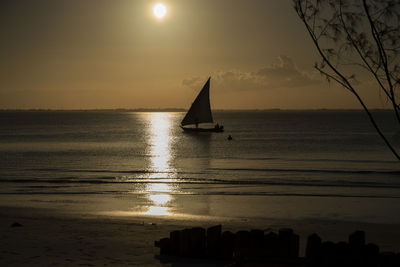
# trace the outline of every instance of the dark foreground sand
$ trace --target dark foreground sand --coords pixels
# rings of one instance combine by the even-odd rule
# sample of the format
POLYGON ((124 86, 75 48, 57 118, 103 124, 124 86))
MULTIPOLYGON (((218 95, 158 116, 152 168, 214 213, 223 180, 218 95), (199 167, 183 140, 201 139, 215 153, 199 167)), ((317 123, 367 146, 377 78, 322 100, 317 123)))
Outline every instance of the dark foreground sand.
MULTIPOLYGON (((171 217, 164 218, 160 217, 116 216, 92 215, 60 213, 53 210, 25 208, 0 207, 0 266, 125 266, 129 265, 146 266, 171 266, 171 264, 162 264, 155 256, 159 251, 154 245, 154 241, 168 236, 170 231, 195 226, 207 227, 218 223, 218 221, 194 218, 178 219, 171 217), (10 227, 15 222, 21 223, 22 227, 10 227)), ((358 229, 366 231, 367 241, 376 243, 380 246, 382 251, 400 251, 400 225, 368 224, 364 223, 309 220, 296 221, 292 220, 245 220, 227 221, 222 222, 224 230, 234 231, 255 228, 275 231, 283 227, 292 227, 301 237, 301 255, 304 250, 304 245, 307 235, 314 232, 319 233, 323 240, 330 240, 334 241, 347 240, 348 233, 358 229)), ((179 263, 172 264, 172 266, 183 266, 187 264, 179 263)), ((201 266, 198 264, 192 264, 188 266, 201 266)), ((219 266, 215 264, 208 266, 219 266)))

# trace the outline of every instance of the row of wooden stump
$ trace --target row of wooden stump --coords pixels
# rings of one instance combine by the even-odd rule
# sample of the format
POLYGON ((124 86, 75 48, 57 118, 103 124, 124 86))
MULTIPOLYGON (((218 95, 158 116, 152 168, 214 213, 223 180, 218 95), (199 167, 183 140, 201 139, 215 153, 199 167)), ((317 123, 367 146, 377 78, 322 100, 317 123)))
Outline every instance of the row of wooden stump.
POLYGON ((295 234, 292 229, 280 229, 278 233, 271 232, 265 233, 263 230, 255 229, 248 231, 239 231, 235 233, 228 231, 222 232, 222 226, 218 225, 206 229, 198 227, 181 230, 172 231, 169 238, 163 238, 155 242, 155 246, 160 248, 160 255, 166 255, 184 258, 205 259, 232 261, 239 265, 242 263, 263 263, 267 266, 336 266, 395 267, 400 267, 400 253, 387 252, 381 253, 377 244, 365 244, 365 232, 361 231, 357 231, 349 235, 348 242, 343 242, 335 243, 328 241, 323 242, 317 234, 313 234, 308 237, 306 248, 305 257, 299 257, 299 235, 295 234))

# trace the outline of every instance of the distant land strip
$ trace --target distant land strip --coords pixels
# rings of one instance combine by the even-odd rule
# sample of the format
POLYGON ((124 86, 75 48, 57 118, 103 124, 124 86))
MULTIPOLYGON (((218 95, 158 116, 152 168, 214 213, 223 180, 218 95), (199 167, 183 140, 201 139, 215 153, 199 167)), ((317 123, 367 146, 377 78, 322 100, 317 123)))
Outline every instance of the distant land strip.
MULTIPOLYGON (((87 111, 90 112, 184 112, 188 110, 184 108, 129 108, 91 109, 59 109, 29 108, 26 109, 0 109, 0 112, 28 112, 26 111, 33 112, 83 112, 87 111)), ((323 108, 317 109, 288 109, 272 108, 270 109, 213 109, 213 111, 234 112, 256 112, 279 111, 310 111, 308 112, 317 111, 339 112, 354 111, 365 111, 361 109, 327 109, 323 108)), ((369 109, 372 111, 392 111, 389 109, 369 109)))

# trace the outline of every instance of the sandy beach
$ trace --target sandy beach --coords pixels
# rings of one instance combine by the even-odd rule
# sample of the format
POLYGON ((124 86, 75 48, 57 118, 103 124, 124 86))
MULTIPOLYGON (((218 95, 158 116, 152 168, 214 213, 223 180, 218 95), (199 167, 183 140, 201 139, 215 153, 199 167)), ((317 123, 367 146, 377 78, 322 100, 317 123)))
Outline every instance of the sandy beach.
MULTIPOLYGON (((171 263, 162 263, 155 257, 160 251, 154 247, 154 241, 169 235, 170 231, 187 227, 200 226, 206 227, 217 224, 219 221, 202 218, 195 218, 175 219, 171 217, 141 216, 112 216, 63 213, 52 210, 28 208, 0 207, 1 246, 0 251, 0 266, 124 266, 128 265, 147 266, 171 266, 171 263), (23 226, 17 227, 10 227, 15 221, 23 226)), ((297 221, 289 220, 244 220, 240 221, 223 221, 223 230, 235 231, 245 229, 257 228, 267 231, 275 231, 283 227, 292 227, 300 236, 300 254, 304 253, 305 240, 310 233, 317 232, 325 240, 330 240, 334 241, 347 240, 347 234, 359 229, 366 231, 367 242, 373 242, 381 246, 381 251, 399 251, 400 245, 398 241, 400 238, 399 225, 391 224, 381 224, 308 220, 297 221)), ((216 266, 225 264, 214 263, 216 266)), ((172 266, 179 266, 182 262, 172 266)))

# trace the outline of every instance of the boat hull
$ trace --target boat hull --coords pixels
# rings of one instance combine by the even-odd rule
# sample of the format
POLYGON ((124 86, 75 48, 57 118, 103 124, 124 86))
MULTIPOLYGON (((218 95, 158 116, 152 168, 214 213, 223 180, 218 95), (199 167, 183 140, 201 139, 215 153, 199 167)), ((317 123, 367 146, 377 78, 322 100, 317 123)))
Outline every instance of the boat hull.
POLYGON ((186 128, 181 126, 182 129, 186 132, 222 132, 224 131, 223 128, 219 127, 220 128, 186 128))

